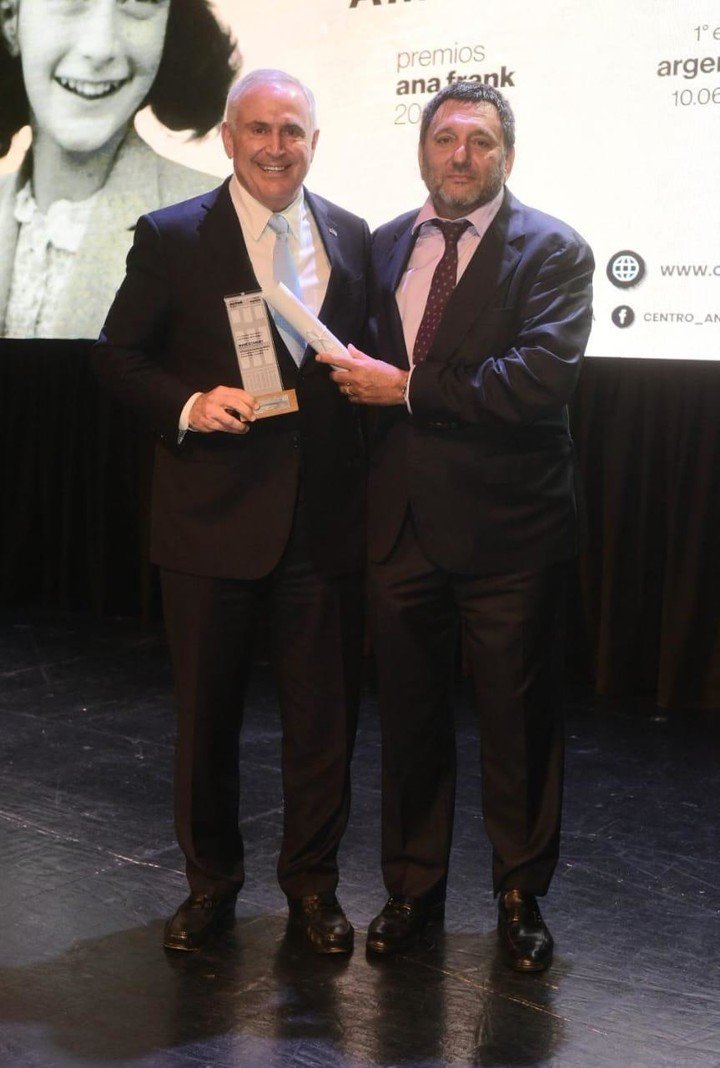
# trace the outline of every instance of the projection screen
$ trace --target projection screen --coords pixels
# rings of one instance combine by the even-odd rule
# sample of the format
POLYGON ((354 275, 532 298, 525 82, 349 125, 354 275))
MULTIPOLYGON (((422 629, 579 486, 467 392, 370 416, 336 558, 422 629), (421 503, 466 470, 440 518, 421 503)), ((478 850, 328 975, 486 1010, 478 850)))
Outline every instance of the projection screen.
MULTIPOLYGON (((245 73, 257 67, 282 67, 306 81, 316 94, 321 135, 308 186, 367 218, 372 227, 423 202, 425 193, 417 171, 417 134, 421 107, 439 87, 459 78, 481 79, 499 87, 512 103, 517 119, 517 156, 509 185, 520 199, 570 223, 590 241, 596 255, 595 318, 588 354, 600 357, 720 359, 720 11, 715 0, 605 0, 599 5, 562 0, 506 0, 500 5, 474 0, 306 0, 216 0, 214 15, 235 37, 245 73)), ((114 229, 115 241, 94 242, 83 285, 73 293, 51 292, 48 336, 94 336, 120 277, 133 225, 127 214, 155 208, 148 193, 178 199, 212 186, 230 170, 216 131, 199 140, 167 129, 146 107, 134 120, 140 139, 136 160, 119 193, 126 213, 100 210, 78 223, 87 245, 93 226, 114 229)), ((96 142, 119 121, 119 95, 128 91, 121 63, 91 90, 73 78, 71 21, 87 30, 95 6, 113 2, 150 26, 165 0, 19 0, 20 55, 26 79, 37 75, 38 34, 53 35, 45 44, 46 92, 84 108, 83 92, 107 96, 89 105, 110 114, 96 142), (53 22, 61 16, 67 39, 61 49, 53 22)), ((18 215, 28 211, 27 198, 19 203, 20 177, 32 192, 32 135, 25 125, 0 163, 0 318, 8 337, 8 291, 15 276, 15 323, 30 318, 16 262, 18 215)), ((161 27, 145 43, 146 78, 153 73, 152 49, 163 52, 161 27)), ((43 85, 40 77, 35 114, 43 111, 43 85)), ((24 258, 37 274, 36 260, 25 249, 24 258)), ((81 259, 83 241, 67 254, 81 259)), ((111 166, 106 186, 118 177, 111 166)), ((169 0, 169 4, 188 5, 192 0, 169 0)), ((144 75, 136 57, 135 78, 144 75)), ((0 112, 9 107, 5 91, 0 112)))

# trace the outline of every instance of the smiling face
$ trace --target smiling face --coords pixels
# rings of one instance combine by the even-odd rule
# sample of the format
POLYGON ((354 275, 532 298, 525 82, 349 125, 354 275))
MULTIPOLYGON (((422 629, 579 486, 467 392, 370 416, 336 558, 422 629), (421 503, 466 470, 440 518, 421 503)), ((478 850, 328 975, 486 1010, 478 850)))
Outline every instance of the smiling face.
POLYGON ((19 0, 18 42, 34 137, 48 138, 68 153, 91 153, 120 138, 152 86, 162 56, 170 0, 19 0))
POLYGON ((274 212, 281 211, 294 200, 308 171, 314 154, 319 132, 314 129, 309 102, 298 86, 280 81, 269 81, 253 85, 229 102, 228 118, 222 125, 222 136, 227 156, 231 158, 237 179, 253 198, 274 212))
POLYGON ((420 171, 439 216, 450 219, 460 218, 493 199, 501 190, 512 169, 514 150, 506 151, 502 127, 498 113, 494 106, 488 103, 470 104, 450 99, 443 103, 433 117, 419 151, 420 171))

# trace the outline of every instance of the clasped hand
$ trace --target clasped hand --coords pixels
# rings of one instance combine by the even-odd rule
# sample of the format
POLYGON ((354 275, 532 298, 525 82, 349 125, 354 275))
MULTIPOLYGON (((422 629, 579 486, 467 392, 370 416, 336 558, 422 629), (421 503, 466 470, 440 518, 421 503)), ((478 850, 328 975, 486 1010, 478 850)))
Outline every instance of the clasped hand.
POLYGON ((339 387, 342 393, 353 403, 358 404, 387 406, 403 403, 403 389, 408 373, 384 361, 370 357, 354 346, 348 345, 349 357, 323 353, 316 356, 318 362, 333 366, 330 377, 339 387))
POLYGON ((235 434, 244 434, 248 432, 251 424, 256 418, 255 414, 259 406, 254 396, 241 389, 230 387, 219 386, 197 397, 189 412, 189 426, 194 431, 208 433, 219 431, 235 434))

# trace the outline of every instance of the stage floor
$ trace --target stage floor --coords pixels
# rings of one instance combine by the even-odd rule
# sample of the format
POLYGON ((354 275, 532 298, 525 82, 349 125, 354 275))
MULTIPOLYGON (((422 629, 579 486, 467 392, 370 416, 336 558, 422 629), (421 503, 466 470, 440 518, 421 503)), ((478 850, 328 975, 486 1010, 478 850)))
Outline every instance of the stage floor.
POLYGON ((354 766, 353 810, 342 852, 341 899, 358 932, 352 958, 317 959, 286 934, 286 913, 274 872, 281 818, 278 721, 269 671, 259 665, 247 712, 242 754, 248 879, 238 904, 236 927, 200 955, 167 955, 161 948, 162 923, 187 893, 170 813, 174 724, 169 673, 162 639, 131 622, 5 610, 0 625, 0 847, 3 859, 0 899, 0 1064, 9 1068, 84 1066, 229 1066, 247 1068, 476 1065, 580 1068, 711 1068, 720 1065, 720 716, 657 715, 644 703, 607 703, 576 695, 570 699, 563 857, 543 910, 556 941, 555 964, 542 976, 516 976, 496 960, 489 852, 480 818, 476 731, 468 701, 460 694, 458 714, 459 787, 447 916, 415 953, 374 964, 364 957, 364 929, 385 899, 379 871, 379 729, 371 685, 364 703, 354 766))

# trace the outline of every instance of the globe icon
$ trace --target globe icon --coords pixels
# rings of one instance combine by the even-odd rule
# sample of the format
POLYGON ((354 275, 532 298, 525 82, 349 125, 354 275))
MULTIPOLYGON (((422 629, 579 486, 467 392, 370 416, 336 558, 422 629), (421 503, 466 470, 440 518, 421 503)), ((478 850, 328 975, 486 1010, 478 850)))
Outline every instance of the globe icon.
POLYGON ((639 265, 636 259, 626 254, 621 256, 615 260, 613 267, 613 272, 618 281, 630 282, 635 280, 639 272, 639 265))
POLYGON ((623 250, 613 255, 610 259, 607 266, 607 277, 617 288, 629 288, 639 283, 645 273, 645 263, 640 255, 630 250, 623 250))

